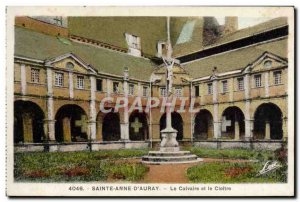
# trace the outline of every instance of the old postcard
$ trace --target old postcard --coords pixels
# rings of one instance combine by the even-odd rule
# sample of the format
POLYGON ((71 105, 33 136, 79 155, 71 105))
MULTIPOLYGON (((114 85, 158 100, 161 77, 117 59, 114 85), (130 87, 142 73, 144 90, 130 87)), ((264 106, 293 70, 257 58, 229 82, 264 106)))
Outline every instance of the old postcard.
POLYGON ((294 51, 294 7, 7 7, 7 192, 8 196, 177 196, 294 196, 294 51))

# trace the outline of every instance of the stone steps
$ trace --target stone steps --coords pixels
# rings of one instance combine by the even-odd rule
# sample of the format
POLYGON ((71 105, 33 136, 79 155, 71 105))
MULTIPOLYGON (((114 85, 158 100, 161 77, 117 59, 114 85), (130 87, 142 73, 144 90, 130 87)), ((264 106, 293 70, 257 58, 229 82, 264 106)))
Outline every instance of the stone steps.
POLYGON ((172 152, 158 151, 150 151, 148 154, 148 155, 142 157, 142 163, 149 164, 169 164, 188 163, 192 163, 202 161, 195 155, 190 153, 190 151, 176 151, 172 152))
POLYGON ((149 151, 148 155, 151 156, 182 156, 190 154, 190 152, 189 151, 185 151, 171 152, 154 151, 149 151))

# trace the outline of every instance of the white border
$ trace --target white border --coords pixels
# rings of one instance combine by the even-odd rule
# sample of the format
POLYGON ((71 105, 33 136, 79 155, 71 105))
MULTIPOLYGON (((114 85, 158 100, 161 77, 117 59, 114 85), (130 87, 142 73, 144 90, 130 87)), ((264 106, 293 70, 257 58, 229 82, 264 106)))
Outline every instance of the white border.
MULTIPOLYGON (((257 8, 250 10, 252 8, 234 8, 234 10, 227 8, 217 8, 215 7, 211 9, 205 8, 182 8, 176 7, 169 9, 163 7, 159 8, 83 8, 79 8, 80 12, 108 14, 109 15, 134 15, 142 15, 155 16, 159 11, 161 15, 178 15, 185 16, 180 12, 186 11, 186 16, 199 15, 212 15, 213 12, 215 16, 233 15, 246 16, 257 16, 266 15, 263 9, 257 8), (220 15, 220 9, 222 9, 222 15, 220 15)), ((287 188, 286 185, 278 184, 274 185, 262 184, 259 186, 253 184, 249 185, 231 185, 234 189, 239 190, 239 195, 245 195, 252 194, 258 196, 262 194, 271 196, 287 194, 292 194, 290 193, 286 193, 287 188)), ((72 10, 67 12, 60 8, 45 8, 33 9, 21 7, 17 7, 12 11, 8 8, 9 14, 7 20, 7 22, 10 26, 12 21, 11 15, 15 15, 21 13, 25 15, 51 15, 55 11, 55 15, 67 14, 70 15, 78 15, 78 10, 73 8, 72 10)), ((288 122, 289 134, 293 134, 294 130, 294 124, 293 120, 294 110, 293 105, 294 107, 294 90, 293 86, 294 82, 294 71, 293 62, 289 62, 289 79, 290 85, 288 90, 289 98, 289 120, 288 122)), ((18 186, 10 187, 9 193, 13 195, 15 191, 19 192, 15 194, 27 195, 30 191, 31 193, 34 184, 25 184, 20 187, 18 182, 18 186)), ((65 185, 59 184, 47 184, 47 186, 39 186, 39 189, 34 189, 35 193, 39 190, 43 192, 48 191, 59 191, 54 193, 59 196, 65 185)), ((7 31, 7 39, 10 43, 8 44, 7 55, 13 56, 11 47, 13 40, 13 34, 11 34, 12 29, 7 31)), ((271 8, 268 12, 273 17, 277 15, 281 12, 286 12, 287 8, 271 8)), ((7 86, 7 97, 11 99, 13 93, 12 86, 12 80, 8 79, 7 86)), ((293 138, 289 137, 289 157, 293 158, 293 138)), ((11 124, 12 109, 8 108, 7 111, 7 122, 11 124)), ((293 39, 293 33, 290 33, 289 42, 289 47, 293 47, 294 42, 293 39)), ((295 161, 289 161, 289 174, 291 174, 294 168, 293 163, 295 161)), ((7 78, 13 78, 12 77, 12 72, 13 68, 7 68, 7 78)), ((13 62, 11 56, 7 62, 7 67, 12 66, 13 62)), ((8 162, 8 170, 12 171, 11 159, 9 157, 8 162)), ((293 18, 289 19, 290 30, 293 30, 293 18)), ((289 61, 293 61, 293 51, 289 51, 289 61)), ((8 181, 11 181, 11 177, 12 172, 8 172, 8 181)), ((8 134, 12 134, 11 128, 8 127, 8 134)), ((289 176, 289 185, 294 180, 289 176)), ((172 195, 182 195, 182 193, 172 193, 172 195)), ((6 147, 11 152, 13 147, 6 147)), ((8 137, 8 141, 12 141, 12 137, 8 137)), ((213 196, 217 196, 219 193, 213 193, 213 196)), ((151 197, 155 195, 155 193, 150 193, 151 197)), ((123 195, 114 192, 114 195, 123 195)), ((188 193, 188 196, 192 196, 192 193, 188 193)))

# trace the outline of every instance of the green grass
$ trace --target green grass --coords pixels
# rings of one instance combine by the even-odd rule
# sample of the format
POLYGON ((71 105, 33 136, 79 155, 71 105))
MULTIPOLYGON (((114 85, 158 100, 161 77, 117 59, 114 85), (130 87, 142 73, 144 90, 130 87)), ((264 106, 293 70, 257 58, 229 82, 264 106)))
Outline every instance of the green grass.
MULTIPOLYGON (((16 153, 15 157, 14 176, 16 181, 37 182, 60 182, 81 181, 85 182, 98 181, 127 181, 134 182, 142 180, 144 176, 149 170, 146 166, 138 162, 129 161, 124 158, 140 157, 148 153, 148 150, 131 150, 114 150, 86 152, 54 152, 16 153)), ((190 181, 196 183, 235 183, 268 182, 273 183, 286 181, 286 166, 264 176, 256 177, 256 175, 266 161, 279 159, 282 163, 286 157, 286 153, 281 153, 270 151, 263 151, 244 149, 212 149, 191 147, 189 148, 181 148, 188 150, 202 158, 244 159, 253 160, 258 160, 258 162, 238 163, 219 162, 209 163, 205 163, 189 168, 187 172, 187 176, 190 181)))
POLYGON ((231 163, 227 162, 223 163, 219 162, 217 163, 207 163, 198 165, 192 167, 187 170, 187 176, 190 182, 195 183, 275 183, 286 182, 286 174, 285 176, 286 167, 281 168, 275 171, 262 176, 256 176, 258 172, 263 166, 264 164, 260 162, 258 163, 231 163))
POLYGON ((140 163, 128 162, 125 160, 120 164, 115 160, 123 158, 139 157, 146 154, 148 150, 114 150, 113 151, 83 152, 40 153, 15 153, 15 164, 14 173, 16 181, 49 182, 88 181, 105 181, 109 178, 114 180, 135 181, 142 179, 148 168, 140 163))
POLYGON ((198 156, 202 158, 211 158, 232 159, 239 159, 256 160, 263 161, 270 160, 274 159, 274 152, 272 151, 263 150, 261 151, 257 150, 243 149, 212 149, 204 148, 188 147, 184 149, 186 149, 190 151, 198 156))

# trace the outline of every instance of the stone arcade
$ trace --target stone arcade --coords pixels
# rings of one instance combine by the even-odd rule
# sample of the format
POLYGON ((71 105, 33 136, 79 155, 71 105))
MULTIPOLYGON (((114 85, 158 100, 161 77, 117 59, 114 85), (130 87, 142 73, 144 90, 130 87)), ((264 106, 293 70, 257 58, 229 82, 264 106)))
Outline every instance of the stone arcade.
POLYGON ((214 17, 170 17, 170 40, 172 44, 174 62, 171 73, 173 80, 166 77, 168 69, 164 63, 168 48, 167 17, 72 17, 62 18, 64 22, 57 26, 51 17, 45 18, 21 16, 15 18, 15 38, 14 61, 14 87, 14 148, 16 152, 35 151, 68 151, 136 148, 159 148, 165 132, 172 128, 177 131, 176 142, 181 146, 224 148, 277 149, 288 140, 287 123, 288 73, 287 49, 288 27, 287 18, 277 18, 246 28, 237 30, 238 17, 226 17, 224 25, 220 25, 214 17), (160 110, 162 104, 153 107, 148 112, 146 107, 148 98, 156 98, 162 103, 168 95, 167 83, 172 80, 172 97, 186 98, 185 104, 175 101, 173 110, 170 114, 160 110), (119 98, 128 98, 128 107, 119 108, 115 101, 119 98), (134 104, 135 98, 139 98, 142 106, 141 110, 130 111, 130 106, 134 104), (196 112, 187 111, 193 99, 196 112), (108 100, 103 107, 107 112, 100 110, 102 100, 108 100), (171 120, 167 125, 166 116, 171 120))

